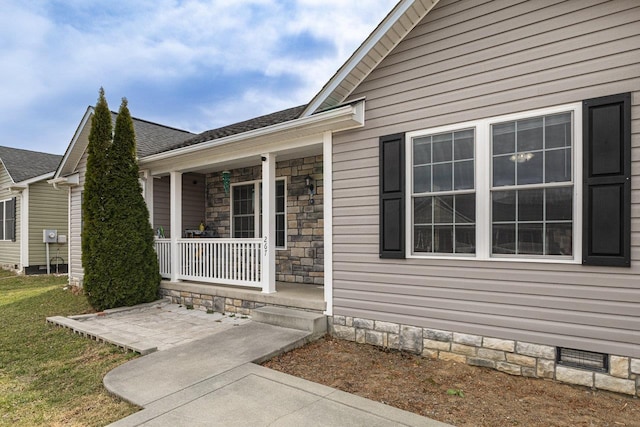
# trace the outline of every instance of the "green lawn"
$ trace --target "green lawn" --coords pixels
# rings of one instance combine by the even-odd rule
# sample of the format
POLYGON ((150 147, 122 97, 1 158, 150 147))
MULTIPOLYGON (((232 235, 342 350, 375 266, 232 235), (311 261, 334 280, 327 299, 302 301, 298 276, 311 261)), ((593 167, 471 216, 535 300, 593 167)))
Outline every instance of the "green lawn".
POLYGON ((105 425, 137 411, 137 408, 108 394, 102 384, 102 378, 107 372, 135 356, 110 345, 96 342, 76 335, 65 329, 46 324, 45 318, 49 316, 79 314, 90 312, 90 308, 85 297, 64 289, 67 277, 39 276, 15 276, 0 270, 0 425, 94 426, 105 425))

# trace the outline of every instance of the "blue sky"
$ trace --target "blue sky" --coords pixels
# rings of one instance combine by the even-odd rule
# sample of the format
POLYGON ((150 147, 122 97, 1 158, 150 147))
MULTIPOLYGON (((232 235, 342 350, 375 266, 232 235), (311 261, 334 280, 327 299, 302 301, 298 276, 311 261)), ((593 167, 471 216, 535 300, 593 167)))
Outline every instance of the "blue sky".
POLYGON ((132 116, 198 133, 203 131, 308 102, 396 4, 397 0, 120 0, 105 1, 85 0, 0 0, 0 145, 63 154, 88 106, 95 104, 100 86, 104 87, 110 108, 117 111, 122 97, 127 97, 132 116))

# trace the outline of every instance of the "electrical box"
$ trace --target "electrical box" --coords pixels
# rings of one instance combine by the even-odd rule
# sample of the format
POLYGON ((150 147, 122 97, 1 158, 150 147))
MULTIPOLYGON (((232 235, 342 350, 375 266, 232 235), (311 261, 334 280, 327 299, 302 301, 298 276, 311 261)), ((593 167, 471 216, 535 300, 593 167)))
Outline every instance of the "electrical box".
POLYGON ((67 243, 67 236, 65 235, 58 235, 57 242, 63 244, 67 243))
POLYGON ((46 229, 44 230, 43 231, 43 243, 57 243, 58 233, 57 235, 57 230, 46 229))

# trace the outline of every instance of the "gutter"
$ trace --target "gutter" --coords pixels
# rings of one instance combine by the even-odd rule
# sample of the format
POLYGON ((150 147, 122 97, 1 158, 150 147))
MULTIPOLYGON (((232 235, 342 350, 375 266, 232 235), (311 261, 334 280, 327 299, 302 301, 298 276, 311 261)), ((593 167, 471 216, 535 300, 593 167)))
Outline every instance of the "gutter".
POLYGON ((55 178, 47 181, 47 183, 51 184, 57 191, 61 187, 71 187, 79 185, 79 174, 78 173, 67 176, 55 178))
POLYGON ((332 109, 328 111, 309 116, 304 117, 273 125, 222 138, 212 140, 144 157, 140 162, 149 162, 156 161, 205 150, 245 140, 291 131, 297 129, 343 119, 351 119, 354 123, 353 127, 360 127, 364 125, 364 100, 359 102, 332 109))

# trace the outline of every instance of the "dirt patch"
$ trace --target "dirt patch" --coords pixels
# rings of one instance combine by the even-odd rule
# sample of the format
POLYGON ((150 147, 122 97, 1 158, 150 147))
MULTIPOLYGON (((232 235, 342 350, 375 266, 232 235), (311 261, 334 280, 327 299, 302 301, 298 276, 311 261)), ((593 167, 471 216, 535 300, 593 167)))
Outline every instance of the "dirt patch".
POLYGON ((270 360, 264 366, 438 420, 458 426, 563 426, 640 426, 640 399, 613 393, 559 383, 554 381, 513 376, 487 368, 474 367, 459 363, 437 360, 430 360, 414 355, 331 338, 323 339, 270 360))

